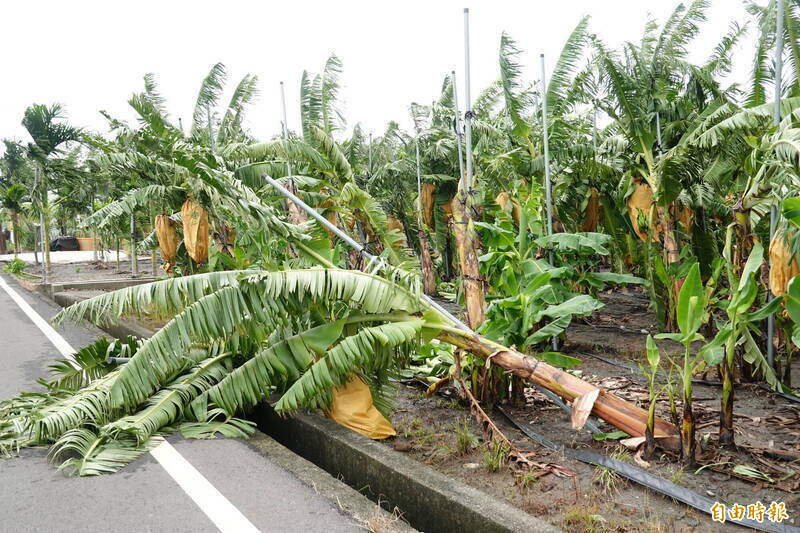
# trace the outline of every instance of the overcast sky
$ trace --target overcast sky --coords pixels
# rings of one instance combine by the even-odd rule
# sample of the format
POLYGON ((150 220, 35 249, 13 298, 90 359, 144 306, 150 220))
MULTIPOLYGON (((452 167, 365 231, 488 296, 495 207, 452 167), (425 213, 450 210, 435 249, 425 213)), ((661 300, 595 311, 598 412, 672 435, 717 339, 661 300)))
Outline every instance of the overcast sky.
MULTIPOLYGON (((247 125, 256 137, 269 138, 280 129, 279 81, 286 81, 289 128, 299 129, 298 93, 302 70, 320 71, 329 53, 336 53, 344 63, 342 94, 349 126, 360 121, 366 130, 379 134, 390 119, 407 126, 409 102, 429 103, 438 95, 444 75, 454 69, 458 72, 463 107, 463 7, 471 8, 472 95, 498 76, 497 55, 501 31, 507 31, 525 52, 526 77, 539 78, 538 54, 545 53, 550 66, 581 16, 591 15, 591 29, 612 46, 640 37, 648 12, 662 22, 678 2, 670 0, 621 0, 493 1, 407 0, 402 2, 297 0, 286 2, 140 0, 136 2, 11 0, 3 2, 3 27, 0 33, 4 77, 0 110, 0 137, 29 140, 20 122, 25 107, 32 103, 63 103, 72 124, 103 132, 108 129, 99 109, 126 120, 134 118, 126 103, 131 93, 141 90, 144 73, 155 72, 172 117, 181 117, 187 128, 200 82, 214 62, 224 62, 230 73, 229 91, 246 72, 259 75, 260 96, 249 111, 247 125)), ((700 60, 711 50, 733 19, 745 21, 745 13, 740 0, 713 0, 708 19, 692 53, 700 60)), ((739 50, 737 72, 745 77, 752 54, 751 40, 746 40, 739 50)))

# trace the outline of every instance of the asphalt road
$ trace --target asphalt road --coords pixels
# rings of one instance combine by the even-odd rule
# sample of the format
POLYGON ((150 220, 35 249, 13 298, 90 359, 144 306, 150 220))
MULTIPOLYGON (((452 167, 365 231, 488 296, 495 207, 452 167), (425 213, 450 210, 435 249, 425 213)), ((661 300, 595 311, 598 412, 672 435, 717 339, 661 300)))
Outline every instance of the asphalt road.
MULTIPOLYGON (((246 442, 226 439, 208 440, 186 440, 174 435, 167 445, 158 448, 159 454, 147 454, 116 474, 88 478, 66 477, 49 463, 46 449, 23 450, 19 457, 0 461, 0 532, 143 532, 158 531, 181 532, 232 531, 295 532, 347 532, 364 531, 351 518, 343 514, 328 501, 246 442)), ((0 282, 0 398, 4 399, 25 390, 36 390, 36 379, 47 375, 47 366, 60 356, 59 350, 5 290, 0 282)), ((35 312, 48 321, 59 310, 55 305, 22 288, 6 275, 0 274, 11 290, 27 302, 35 312)), ((58 331, 73 347, 81 347, 103 334, 100 330, 66 325, 58 331)))

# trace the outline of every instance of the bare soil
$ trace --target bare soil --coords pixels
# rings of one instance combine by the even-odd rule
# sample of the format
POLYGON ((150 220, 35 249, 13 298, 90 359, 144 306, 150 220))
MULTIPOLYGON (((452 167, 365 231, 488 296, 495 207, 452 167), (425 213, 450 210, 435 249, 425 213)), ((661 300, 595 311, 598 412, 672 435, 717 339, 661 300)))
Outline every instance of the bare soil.
MULTIPOLYGON (((97 261, 84 261, 68 263, 53 263, 48 278, 48 282, 55 283, 107 280, 112 279, 129 279, 133 278, 130 266, 130 262, 126 260, 121 261, 118 267, 114 259, 107 262, 97 261)), ((139 258, 138 265, 139 275, 136 277, 153 277, 150 259, 139 258)), ((29 264, 23 274, 35 280, 41 280, 41 266, 29 264)), ((166 275, 158 265, 156 277, 166 275)))
MULTIPOLYGON (((499 411, 489 411, 490 416, 515 445, 535 453, 534 461, 545 464, 553 463, 571 470, 575 475, 563 478, 551 473, 535 479, 541 472, 526 476, 493 462, 478 425, 454 389, 443 389, 444 396, 426 397, 423 388, 401 385, 393 420, 399 436, 386 443, 450 476, 483 490, 570 532, 624 531, 635 532, 734 531, 741 527, 712 522, 709 516, 619 477, 602 468, 590 466, 538 445, 517 429, 499 411)), ((785 502, 790 518, 783 524, 800 525, 800 461, 780 460, 760 450, 796 455, 800 453, 800 406, 748 383, 737 384, 735 395, 737 451, 723 451, 715 445, 719 414, 720 387, 695 384, 694 393, 699 441, 698 458, 707 467, 699 473, 680 469, 677 457, 663 453, 650 461, 648 471, 726 505, 785 502), (774 482, 759 481, 732 473, 735 465, 752 465, 774 482)), ((585 355, 590 352, 620 363, 635 366, 643 359, 646 334, 658 332, 655 320, 642 296, 631 291, 601 295, 607 305, 585 322, 571 325, 563 352, 582 359, 583 364, 576 368, 584 378, 646 408, 648 400, 647 382, 641 371, 631 371, 585 355)), ((530 389, 526 391, 526 407, 506 408, 515 418, 529 423, 534 431, 556 443, 584 449, 634 463, 633 454, 615 441, 595 441, 588 432, 572 431, 568 417, 542 395, 530 389)), ((662 345, 663 372, 668 373, 669 357, 682 358, 682 347, 667 340, 662 345)), ((668 403, 665 399, 658 404, 658 415, 669 420, 668 403)), ((615 429, 600 422, 601 428, 609 432, 615 429)), ((718 380, 713 372, 706 379, 718 380)))

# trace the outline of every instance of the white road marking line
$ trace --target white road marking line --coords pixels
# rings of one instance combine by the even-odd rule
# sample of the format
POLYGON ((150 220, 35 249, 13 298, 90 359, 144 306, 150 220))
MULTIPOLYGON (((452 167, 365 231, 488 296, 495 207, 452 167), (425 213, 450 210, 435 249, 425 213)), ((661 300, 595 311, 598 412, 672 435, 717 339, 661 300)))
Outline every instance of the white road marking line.
MULTIPOLYGON (((172 478, 218 528, 222 533, 256 532, 260 531, 244 515, 168 442, 164 442, 149 452, 172 478)), ((73 354, 77 351, 43 318, 0 276, 0 286, 52 343, 65 358, 75 365, 73 354)))

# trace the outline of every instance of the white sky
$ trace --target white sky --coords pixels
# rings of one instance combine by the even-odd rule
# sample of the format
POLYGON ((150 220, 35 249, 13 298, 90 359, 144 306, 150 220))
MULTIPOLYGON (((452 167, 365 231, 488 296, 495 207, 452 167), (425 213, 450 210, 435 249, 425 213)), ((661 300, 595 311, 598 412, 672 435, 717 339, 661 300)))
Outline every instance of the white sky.
MULTIPOLYGON (((302 70, 319 71, 332 51, 344 61, 342 97, 349 126, 361 121, 366 130, 379 134, 390 119, 407 126, 409 102, 430 103, 439 93, 443 76, 456 69, 463 108, 463 7, 471 10, 472 96, 498 76, 497 55, 501 31, 508 31, 525 53, 526 74, 532 81, 539 73, 538 53, 545 53, 550 66, 582 14, 591 15, 591 28, 611 46, 639 38, 648 12, 662 22, 678 2, 671 0, 559 0, 555 2, 530 1, 406 0, 402 2, 297 0, 290 2, 140 0, 136 2, 19 0, 3 2, 3 28, 0 34, 4 79, 1 87, 0 138, 29 139, 19 120, 29 103, 64 103, 72 125, 106 132, 106 122, 98 111, 102 109, 121 119, 133 120, 126 102, 131 93, 143 89, 142 75, 154 71, 173 118, 180 116, 188 129, 199 83, 214 62, 223 61, 231 74, 227 94, 245 73, 257 73, 261 94, 249 111, 247 127, 259 138, 266 138, 280 131, 279 81, 286 81, 289 128, 299 130, 298 93, 302 70)), ((708 19, 692 53, 700 60, 711 50, 733 19, 747 20, 740 0, 713 0, 708 19)), ((745 78, 752 55, 752 40, 746 39, 739 49, 737 73, 745 78)))

